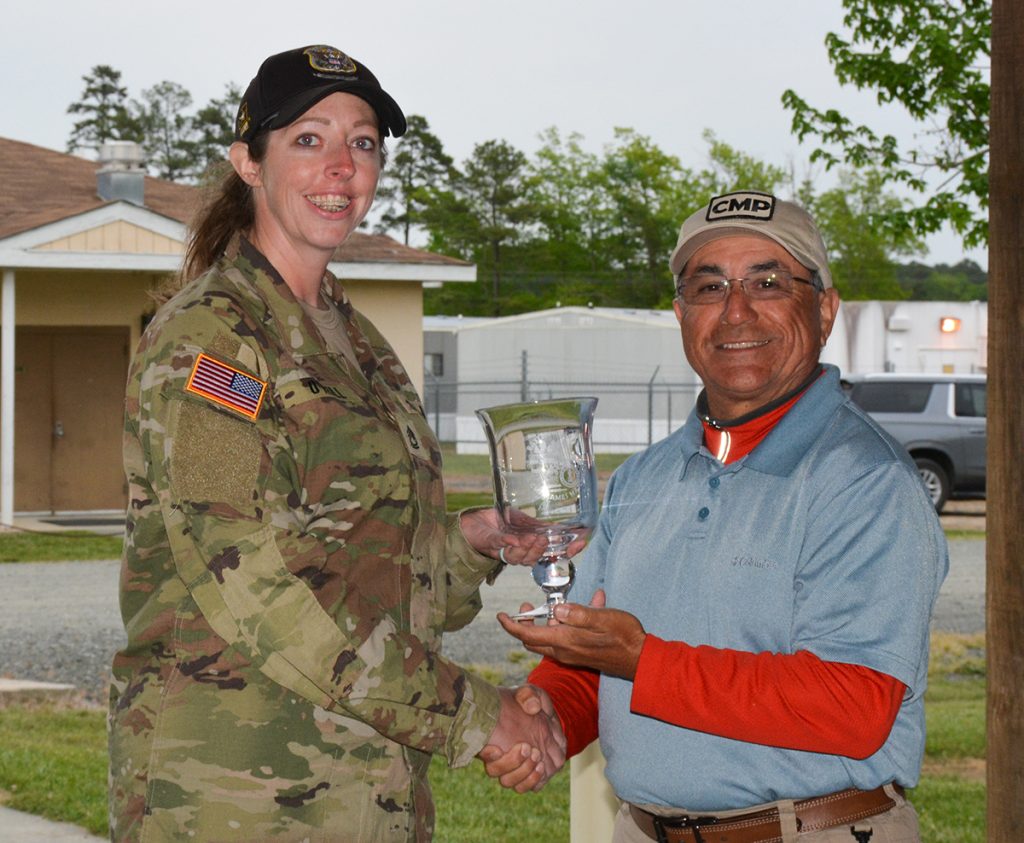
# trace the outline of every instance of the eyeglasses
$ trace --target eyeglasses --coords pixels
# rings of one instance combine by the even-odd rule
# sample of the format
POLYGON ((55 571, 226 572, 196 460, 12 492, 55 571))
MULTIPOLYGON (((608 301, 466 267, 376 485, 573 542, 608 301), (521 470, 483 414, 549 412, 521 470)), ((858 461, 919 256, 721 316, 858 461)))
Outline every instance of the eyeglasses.
POLYGON ((784 270, 778 269, 754 273, 746 277, 729 279, 712 273, 694 275, 681 279, 677 287, 677 296, 688 305, 708 305, 722 303, 736 284, 750 300, 761 301, 785 299, 793 296, 797 289, 797 283, 808 285, 823 293, 823 287, 820 281, 796 277, 784 270))

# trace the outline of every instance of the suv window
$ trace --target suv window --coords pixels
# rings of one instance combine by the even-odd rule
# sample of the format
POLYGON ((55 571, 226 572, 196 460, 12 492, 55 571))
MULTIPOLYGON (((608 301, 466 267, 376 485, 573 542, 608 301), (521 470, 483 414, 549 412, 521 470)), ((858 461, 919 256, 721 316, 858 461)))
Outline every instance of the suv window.
POLYGON ((955 387, 955 415, 962 417, 986 417, 986 402, 987 384, 957 383, 955 387))
POLYGON ((932 384, 927 382, 879 382, 863 381, 853 385, 851 398, 867 412, 890 413, 920 413, 924 411, 932 389, 932 384))

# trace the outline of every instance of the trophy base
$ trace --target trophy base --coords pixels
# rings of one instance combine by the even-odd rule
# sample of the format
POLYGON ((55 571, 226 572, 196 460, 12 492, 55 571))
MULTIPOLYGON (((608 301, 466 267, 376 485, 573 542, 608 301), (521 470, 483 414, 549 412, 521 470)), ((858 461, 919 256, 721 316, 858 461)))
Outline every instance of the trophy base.
POLYGON ((543 605, 529 611, 511 614, 510 618, 515 621, 531 620, 541 618, 548 618, 552 616, 553 607, 555 604, 543 605))
POLYGON ((553 618, 554 607, 559 604, 567 602, 564 594, 557 592, 549 594, 546 604, 527 611, 510 614, 510 618, 516 621, 527 620, 531 620, 539 618, 553 618))

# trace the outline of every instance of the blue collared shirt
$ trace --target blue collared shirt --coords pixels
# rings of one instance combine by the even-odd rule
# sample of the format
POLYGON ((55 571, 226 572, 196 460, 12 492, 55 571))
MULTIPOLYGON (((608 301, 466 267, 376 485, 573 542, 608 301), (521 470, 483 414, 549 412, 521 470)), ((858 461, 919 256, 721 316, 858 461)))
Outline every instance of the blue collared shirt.
POLYGON ((930 614, 948 566, 947 546, 936 514, 909 456, 842 393, 835 367, 826 370, 751 454, 730 465, 720 464, 703 445, 703 428, 694 413, 677 432, 626 461, 610 480, 599 525, 580 565, 575 598, 584 603, 599 586, 606 590, 608 605, 636 614, 648 631, 664 639, 755 652, 792 653, 806 649, 824 660, 862 665, 897 678, 908 689, 890 736, 878 752, 864 760, 742 742, 679 727, 629 712, 633 682, 602 676, 600 687, 600 731, 608 778, 621 799, 700 811, 728 810, 785 798, 803 798, 852 787, 870 789, 893 780, 909 787, 917 783, 924 746, 923 694, 926 687, 930 614))

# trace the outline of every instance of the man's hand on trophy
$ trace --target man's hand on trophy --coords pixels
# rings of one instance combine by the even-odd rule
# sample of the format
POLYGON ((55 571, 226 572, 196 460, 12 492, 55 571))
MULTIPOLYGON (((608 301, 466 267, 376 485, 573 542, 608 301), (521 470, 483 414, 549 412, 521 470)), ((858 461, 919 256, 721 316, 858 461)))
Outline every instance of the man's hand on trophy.
POLYGON ((554 608, 554 618, 546 626, 514 621, 507 613, 498 613, 498 620, 508 633, 522 642, 527 649, 535 653, 553 658, 565 664, 592 668, 606 674, 633 680, 646 635, 643 625, 635 616, 625 611, 605 608, 605 592, 600 588, 594 595, 589 606, 570 603, 557 604, 554 608))
POLYGON ((477 756, 483 761, 488 775, 499 780, 502 785, 522 793, 540 790, 564 764, 566 743, 560 722, 548 695, 540 687, 525 685, 516 689, 500 688, 502 706, 498 723, 491 735, 488 744, 477 756))

